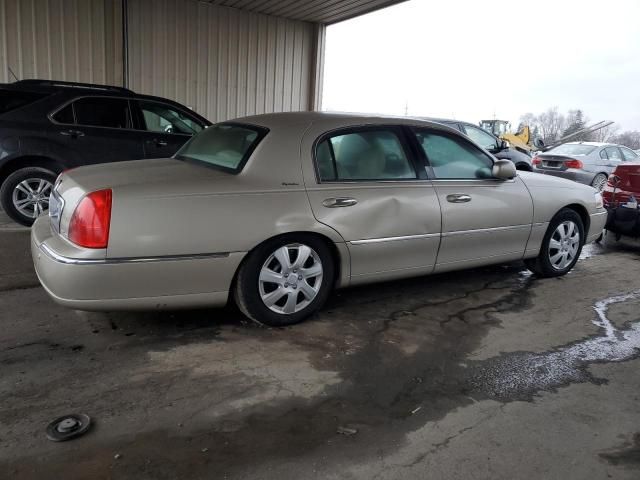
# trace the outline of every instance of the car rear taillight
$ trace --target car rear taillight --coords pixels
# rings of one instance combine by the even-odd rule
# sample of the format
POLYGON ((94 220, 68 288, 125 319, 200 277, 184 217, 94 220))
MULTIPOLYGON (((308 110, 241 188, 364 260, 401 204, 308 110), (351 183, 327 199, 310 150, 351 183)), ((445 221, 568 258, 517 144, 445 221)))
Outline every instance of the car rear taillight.
POLYGON ((76 208, 71 218, 68 230, 68 237, 70 241, 82 247, 99 249, 107 247, 109 238, 109 231, 111 215, 112 197, 112 191, 108 189, 88 193, 80 202, 76 208))
POLYGON ((542 163, 542 159, 541 161, 540 157, 537 156, 533 158, 532 163, 534 165, 540 165, 542 163))
POLYGON ((568 168, 578 169, 582 169, 583 168, 583 164, 580 160, 574 159, 570 159, 572 160, 568 160, 564 161, 564 165, 568 168))

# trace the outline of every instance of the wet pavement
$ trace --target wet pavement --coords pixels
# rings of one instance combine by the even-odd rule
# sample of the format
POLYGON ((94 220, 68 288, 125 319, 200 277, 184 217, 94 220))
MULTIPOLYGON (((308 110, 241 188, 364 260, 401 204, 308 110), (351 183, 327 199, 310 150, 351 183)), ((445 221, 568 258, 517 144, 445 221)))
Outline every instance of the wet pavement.
POLYGON ((640 478, 640 246, 608 239, 605 246, 588 245, 574 271, 561 279, 537 280, 520 263, 337 291, 320 314, 306 323, 286 329, 265 329, 246 323, 234 309, 136 314, 101 314, 69 311, 53 304, 38 285, 30 263, 26 230, 0 228, 0 429, 0 478, 191 478, 320 478, 324 479, 467 478, 640 478), (93 428, 83 436, 65 443, 48 442, 45 430, 49 421, 71 412, 91 415, 93 428))

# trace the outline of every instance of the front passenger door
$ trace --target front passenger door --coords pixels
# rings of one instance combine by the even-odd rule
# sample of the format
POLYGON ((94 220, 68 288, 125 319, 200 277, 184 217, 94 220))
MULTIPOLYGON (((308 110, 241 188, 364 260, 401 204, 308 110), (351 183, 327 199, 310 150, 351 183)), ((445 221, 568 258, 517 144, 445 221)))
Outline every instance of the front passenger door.
POLYGON ((461 136, 433 129, 414 128, 413 132, 429 166, 433 182, 442 210, 442 238, 435 271, 444 271, 519 259, 523 257, 532 226, 533 206, 531 196, 521 179, 517 177, 511 180, 501 180, 492 177, 493 159, 485 152, 461 136))

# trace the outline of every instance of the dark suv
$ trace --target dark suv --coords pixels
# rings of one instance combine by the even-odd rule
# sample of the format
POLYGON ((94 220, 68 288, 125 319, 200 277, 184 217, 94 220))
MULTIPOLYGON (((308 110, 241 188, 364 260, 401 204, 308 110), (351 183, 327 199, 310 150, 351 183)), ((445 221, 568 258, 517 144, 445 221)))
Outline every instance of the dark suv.
POLYGON ((476 143, 481 146, 494 155, 497 159, 506 159, 512 161, 518 170, 533 171, 532 159, 529 155, 509 146, 503 141, 489 132, 472 123, 450 119, 445 119, 429 118, 428 120, 444 124, 464 133, 476 143))
POLYGON ((3 209, 11 218, 24 225, 31 225, 37 216, 48 209, 48 198, 57 175, 63 170, 83 165, 118 161, 172 156, 192 135, 211 124, 207 120, 183 105, 161 98, 136 94, 130 90, 117 87, 42 80, 24 80, 9 84, 0 84, 0 201, 3 209))

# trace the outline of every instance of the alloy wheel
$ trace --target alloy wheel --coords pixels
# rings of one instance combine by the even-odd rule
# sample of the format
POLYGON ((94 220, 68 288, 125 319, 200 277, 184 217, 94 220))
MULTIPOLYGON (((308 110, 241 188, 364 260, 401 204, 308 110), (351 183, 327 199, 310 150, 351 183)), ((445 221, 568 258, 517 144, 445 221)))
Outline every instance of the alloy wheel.
POLYGON ((593 179, 592 185, 593 187, 600 192, 602 192, 607 182, 607 178, 605 175, 599 174, 593 179))
POLYGON ((299 312, 308 306, 317 296, 322 284, 323 276, 323 267, 319 255, 309 246, 302 244, 289 244, 279 248, 270 255, 264 263, 259 273, 259 292, 263 303, 272 311, 279 314, 291 314, 299 312))
POLYGON ((18 212, 25 217, 34 219, 47 210, 49 206, 49 196, 54 185, 49 181, 41 178, 27 178, 16 185, 12 193, 12 199, 13 205, 18 212))
POLYGON ((550 262, 553 268, 557 270, 563 270, 569 266, 575 258, 579 250, 581 241, 579 228, 573 221, 568 220, 559 224, 549 240, 548 254, 550 262))

